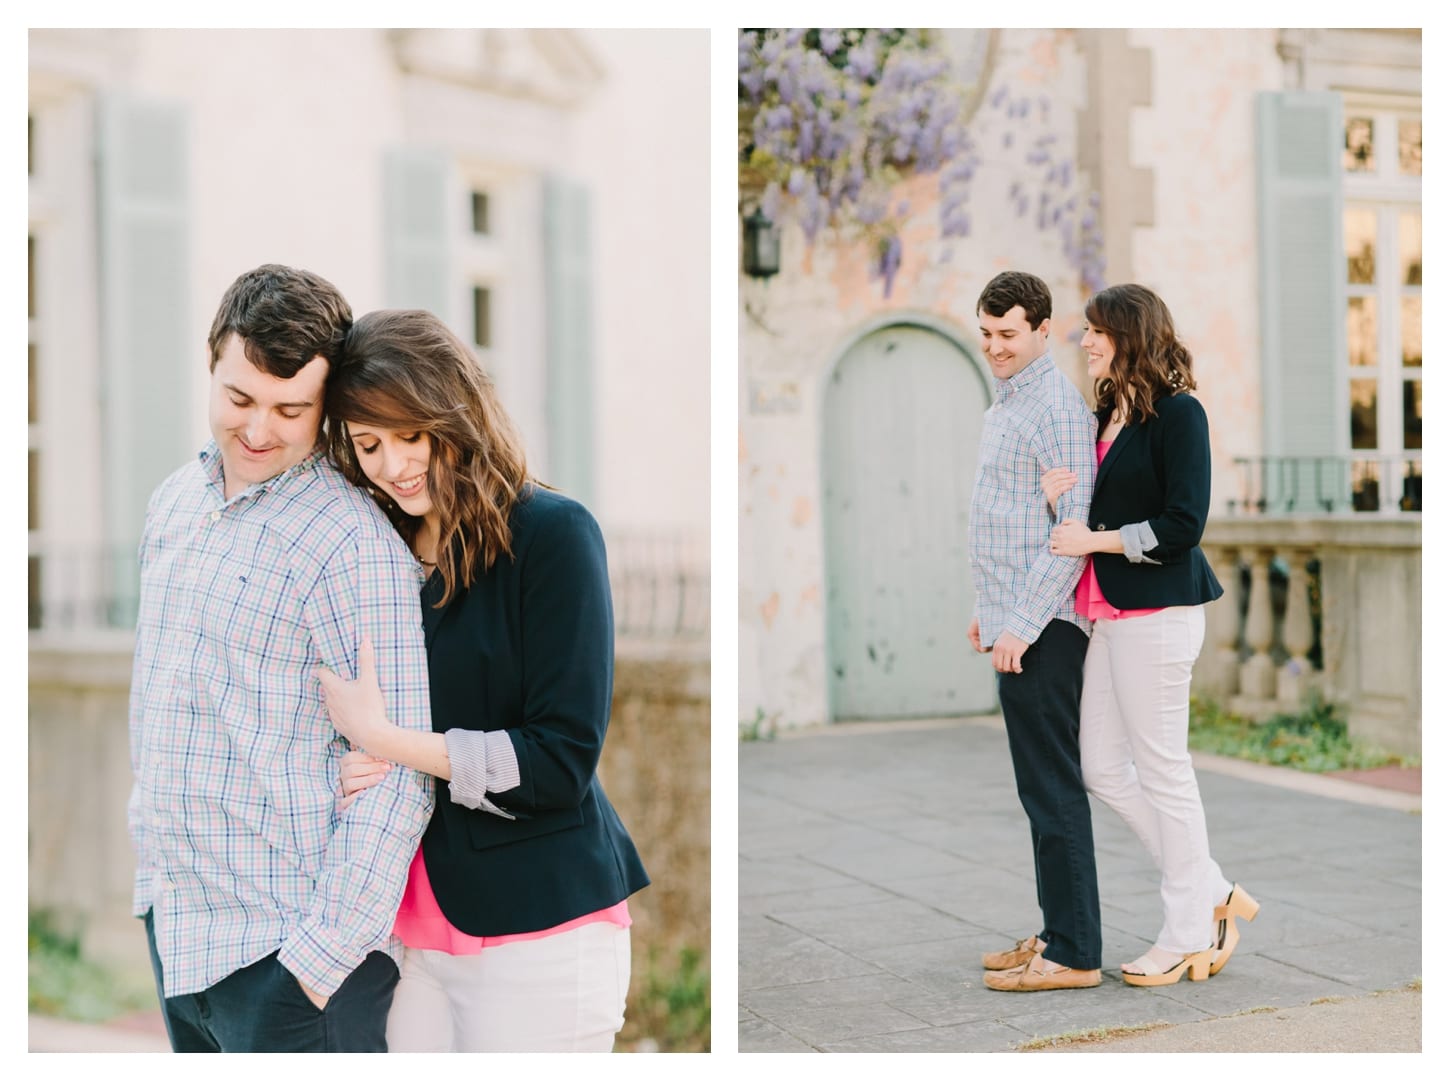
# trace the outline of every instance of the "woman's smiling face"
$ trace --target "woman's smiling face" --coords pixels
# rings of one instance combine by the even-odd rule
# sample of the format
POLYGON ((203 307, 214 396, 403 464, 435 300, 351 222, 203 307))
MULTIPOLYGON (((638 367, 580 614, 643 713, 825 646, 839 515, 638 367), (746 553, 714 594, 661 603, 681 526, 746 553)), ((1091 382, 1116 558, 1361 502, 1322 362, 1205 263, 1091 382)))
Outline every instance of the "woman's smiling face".
POLYGON ((420 518, 433 508, 428 487, 428 466, 431 456, 431 443, 426 433, 404 431, 348 423, 348 432, 355 454, 364 474, 375 487, 389 496, 406 514, 420 518))

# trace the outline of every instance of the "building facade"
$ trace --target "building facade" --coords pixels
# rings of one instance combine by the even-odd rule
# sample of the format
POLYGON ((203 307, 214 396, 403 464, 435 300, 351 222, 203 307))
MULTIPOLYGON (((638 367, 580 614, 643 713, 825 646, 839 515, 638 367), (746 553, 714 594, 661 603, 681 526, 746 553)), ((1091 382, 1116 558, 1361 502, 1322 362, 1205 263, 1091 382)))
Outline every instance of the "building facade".
POLYGON ((707 109, 706 33, 544 30, 120 30, 31 30, 29 57, 29 625, 38 632, 127 629, 134 615, 134 552, 149 491, 205 441, 206 333, 219 297, 237 274, 267 261, 303 266, 335 282, 359 313, 381 307, 424 307, 440 315, 474 349, 520 428, 537 475, 592 507, 622 553, 666 551, 702 574, 707 546, 708 396, 707 138, 697 122, 707 109), (630 132, 665 128, 683 133, 674 145, 630 139, 630 132))
MULTIPOLYGON (((649 771, 683 761, 691 800, 708 770, 708 301, 708 34, 700 31, 32 29, 29 36, 29 377, 28 420, 29 692, 29 901, 83 932, 86 952, 147 972, 144 938, 129 915, 133 858, 124 823, 130 776, 126 713, 136 602, 136 548, 150 491, 207 440, 207 333, 218 301, 239 273, 272 261, 307 268, 334 282, 359 314, 382 307, 427 307, 473 347, 521 431, 535 475, 590 507, 606 533, 615 605, 621 746, 654 745, 658 760, 609 782, 643 849, 708 857, 708 801, 655 823, 644 809, 677 793, 649 771)), ((709 933, 697 882, 640 901, 640 949, 709 933)))
MULTIPOLYGON (((1377 698, 1418 743, 1421 370, 1420 34, 1418 30, 1064 30, 943 31, 969 101, 981 161, 971 185, 971 236, 947 241, 938 235, 936 178, 906 179, 897 193, 910 207, 901 266, 889 296, 868 275, 863 247, 825 237, 808 246, 799 227, 783 225, 780 273, 764 279, 740 273, 740 724, 801 727, 844 719, 971 714, 997 708, 991 665, 965 639, 974 601, 964 542, 982 414, 991 402, 993 381, 981 357, 974 302, 989 277, 1004 269, 1026 269, 1046 279, 1055 297, 1051 353, 1085 394, 1091 392, 1078 342, 1088 286, 1049 215, 1068 193, 1093 206, 1107 282, 1140 281, 1164 297, 1192 354, 1214 446, 1214 521, 1315 516, 1344 536, 1371 521, 1391 531, 1398 585, 1382 604, 1402 629, 1377 698)), ((1267 656, 1275 684, 1248 697, 1287 702, 1306 688, 1275 673, 1311 652, 1334 694, 1353 681, 1335 667, 1358 655, 1350 642, 1321 648, 1323 612, 1312 611, 1313 643, 1298 644, 1298 601, 1276 596, 1291 570, 1297 599, 1304 563, 1319 563, 1318 540, 1289 547, 1255 533, 1224 547, 1220 577, 1267 575, 1255 602, 1231 597, 1219 645, 1236 655, 1215 682, 1207 661, 1195 684, 1231 699, 1246 697, 1236 663, 1267 656), (1268 604, 1268 631, 1258 633, 1257 601, 1268 604)), ((753 212, 752 192, 742 191, 742 215, 753 212)))

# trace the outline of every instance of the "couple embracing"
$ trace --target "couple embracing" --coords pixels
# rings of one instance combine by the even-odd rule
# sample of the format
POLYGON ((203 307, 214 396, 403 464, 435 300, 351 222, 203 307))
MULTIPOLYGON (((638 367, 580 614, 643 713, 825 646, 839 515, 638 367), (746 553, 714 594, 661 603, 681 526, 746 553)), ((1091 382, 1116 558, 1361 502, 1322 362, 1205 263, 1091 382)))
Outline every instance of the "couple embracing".
POLYGON ((208 337, 210 442, 152 494, 140 545, 141 590, 130 707, 133 788, 128 819, 138 864, 132 913, 143 918, 168 1035, 175 1051, 610 1050, 623 1021, 630 966, 628 897, 649 883, 635 848, 596 775, 611 709, 614 633, 603 537, 589 511, 531 477, 520 441, 473 353, 430 312, 377 311, 357 319, 333 285, 308 272, 271 264, 240 275, 223 298, 208 337))
POLYGON ((1101 984, 1101 919, 1088 793, 1117 812, 1145 846, 1159 873, 1163 920, 1147 953, 1121 965, 1123 983, 1141 987, 1207 979, 1227 965, 1239 939, 1237 919, 1253 920, 1259 906, 1242 887, 1228 880, 1210 854, 1204 812, 1187 744, 1190 676, 1206 632, 1203 606, 1223 593, 1199 546, 1209 508, 1211 469, 1207 418, 1193 391, 1192 361, 1161 298, 1138 284, 1111 286, 1090 297, 1081 340, 1094 386, 1093 410, 1049 356, 1052 299, 1044 281, 1024 272, 1003 272, 988 283, 977 303, 984 352, 996 381, 996 397, 986 416, 972 501, 970 551, 978 607, 968 632, 974 649, 992 656, 1019 797, 1029 820, 1042 928, 983 958, 985 986, 1002 992, 1087 988, 1101 984))

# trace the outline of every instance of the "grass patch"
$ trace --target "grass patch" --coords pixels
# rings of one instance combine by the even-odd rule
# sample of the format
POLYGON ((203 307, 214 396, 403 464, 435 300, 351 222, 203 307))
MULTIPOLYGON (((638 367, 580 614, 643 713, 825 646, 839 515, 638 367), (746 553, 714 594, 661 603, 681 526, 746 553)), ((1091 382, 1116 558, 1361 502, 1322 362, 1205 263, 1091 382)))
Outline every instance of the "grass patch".
POLYGON ((1315 695, 1298 714, 1280 713, 1259 724, 1196 697, 1190 700, 1189 748, 1227 757, 1318 773, 1376 768, 1383 766, 1419 766, 1419 756, 1405 756, 1351 741, 1337 707, 1315 695))
POLYGON ((639 990, 631 994, 625 1025, 616 1041, 616 1050, 672 1052, 708 1052, 710 1048, 710 990, 709 973, 701 952, 693 947, 683 947, 672 961, 662 961, 656 952, 652 952, 645 972, 634 976, 631 983, 639 990))
POLYGON ((771 740, 775 738, 777 731, 777 715, 767 716, 763 708, 757 707, 753 720, 749 722, 739 722, 740 742, 749 742, 771 740))
POLYGON ((49 912, 30 912, 28 940, 28 1012, 86 1022, 105 1022, 123 1014, 157 1006, 154 989, 126 985, 112 973, 82 956, 78 937, 59 929, 49 912))
POLYGON ((1168 1022, 1152 1022, 1137 1025, 1106 1027, 1078 1030, 1055 1036, 1035 1038, 1018 1045, 1016 1051, 1032 1051, 1046 1048, 1071 1045, 1104 1043, 1119 1038, 1172 1027, 1168 1022))

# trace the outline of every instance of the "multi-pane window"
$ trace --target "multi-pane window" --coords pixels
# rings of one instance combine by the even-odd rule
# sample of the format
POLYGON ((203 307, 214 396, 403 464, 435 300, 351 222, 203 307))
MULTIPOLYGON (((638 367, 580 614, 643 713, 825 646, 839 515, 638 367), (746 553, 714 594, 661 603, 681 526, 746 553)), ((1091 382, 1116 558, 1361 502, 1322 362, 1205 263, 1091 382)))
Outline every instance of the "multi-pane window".
POLYGON ((456 163, 456 183, 450 184, 450 262, 455 320, 458 336, 471 347, 527 447, 531 466, 546 476, 550 419, 548 369, 546 363, 546 266, 541 249, 540 177, 533 170, 461 154, 456 163))
POLYGON ((1377 104, 1349 101, 1345 105, 1343 234, 1346 311, 1348 433, 1353 506, 1362 511, 1420 511, 1422 474, 1422 325, 1421 122, 1418 114, 1377 104))

